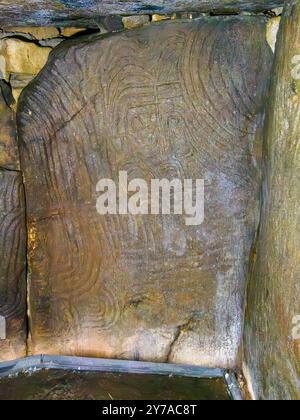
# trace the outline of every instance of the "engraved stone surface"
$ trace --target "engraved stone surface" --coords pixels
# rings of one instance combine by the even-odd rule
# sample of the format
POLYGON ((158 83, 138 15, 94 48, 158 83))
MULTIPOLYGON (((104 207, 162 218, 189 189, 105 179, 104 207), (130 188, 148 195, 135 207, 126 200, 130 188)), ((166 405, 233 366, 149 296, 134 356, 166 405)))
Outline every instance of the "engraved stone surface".
POLYGON ((283 22, 278 37, 278 42, 271 93, 267 113, 265 152, 265 166, 261 225, 256 249, 253 255, 253 270, 249 285, 246 317, 245 340, 246 371, 255 398, 271 400, 300 400, 300 261, 299 257, 300 241, 300 208, 299 204, 300 190, 299 176, 300 152, 300 1, 291 1, 282 18, 283 22))
POLYGON ((111 15, 153 14, 156 13, 162 14, 176 12, 188 12, 192 11, 203 12, 213 12, 218 13, 243 11, 264 11, 284 4, 285 0, 150 0, 129 0, 125 1, 107 0, 16 0, 12 1, 2 0, 0 3, 0 26, 48 25, 53 26, 58 26, 63 25, 69 26, 73 24, 80 25, 97 26, 97 18, 104 16, 111 15))
POLYGON ((1 325, 0 350, 0 361, 11 360, 26 356, 26 235, 25 222, 24 193, 21 174, 13 171, 0 170, 0 258, 1 262, 0 267, 0 318, 1 325))
POLYGON ((188 22, 180 21, 159 23, 139 29, 103 37, 94 35, 61 44, 51 55, 47 66, 21 96, 18 112, 18 130, 27 197, 29 233, 30 307, 31 334, 30 351, 34 353, 67 354, 155 361, 166 361, 225 367, 239 365, 244 303, 245 280, 251 246, 258 221, 260 175, 261 113, 273 54, 265 39, 265 19, 246 17, 221 17, 188 22), (142 178, 149 182, 154 178, 205 178, 205 222, 199 226, 186 226, 184 216, 143 216, 99 215, 96 210, 96 184, 102 178, 117 179, 120 170, 128 171, 129 179, 142 178))
POLYGON ((17 145, 16 126, 15 112, 7 105, 7 100, 12 98, 11 90, 7 84, 3 81, 0 82, 0 168, 19 170, 19 154, 17 145), (10 97, 5 99, 4 94, 7 88, 9 91, 8 93, 10 97))

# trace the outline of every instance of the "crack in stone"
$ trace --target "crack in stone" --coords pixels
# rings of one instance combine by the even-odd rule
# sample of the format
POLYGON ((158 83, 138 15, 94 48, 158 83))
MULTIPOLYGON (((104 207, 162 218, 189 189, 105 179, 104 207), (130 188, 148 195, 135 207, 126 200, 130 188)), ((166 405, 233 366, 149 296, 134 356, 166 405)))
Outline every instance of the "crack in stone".
POLYGON ((0 171, 5 171, 14 173, 19 174, 23 173, 22 172, 21 170, 12 169, 4 166, 0 166, 0 171))
POLYGON ((166 362, 169 363, 174 349, 176 345, 182 334, 192 330, 195 319, 194 315, 189 318, 187 322, 176 327, 176 328, 173 340, 170 344, 168 352, 166 358, 166 362))

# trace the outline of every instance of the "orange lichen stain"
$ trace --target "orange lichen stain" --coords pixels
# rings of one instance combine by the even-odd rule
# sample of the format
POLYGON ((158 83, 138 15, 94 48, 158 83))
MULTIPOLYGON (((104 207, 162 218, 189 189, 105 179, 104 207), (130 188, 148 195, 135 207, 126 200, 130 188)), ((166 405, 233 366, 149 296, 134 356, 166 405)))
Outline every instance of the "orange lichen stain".
POLYGON ((29 226, 28 231, 28 247, 30 251, 31 252, 32 252, 36 249, 37 245, 37 231, 36 227, 34 223, 33 223, 29 226))
POLYGON ((252 255, 252 260, 253 264, 255 264, 257 260, 257 254, 256 250, 253 250, 252 255))
POLYGON ((66 6, 60 2, 58 1, 53 2, 55 3, 55 9, 61 10, 65 10, 66 8, 66 6))

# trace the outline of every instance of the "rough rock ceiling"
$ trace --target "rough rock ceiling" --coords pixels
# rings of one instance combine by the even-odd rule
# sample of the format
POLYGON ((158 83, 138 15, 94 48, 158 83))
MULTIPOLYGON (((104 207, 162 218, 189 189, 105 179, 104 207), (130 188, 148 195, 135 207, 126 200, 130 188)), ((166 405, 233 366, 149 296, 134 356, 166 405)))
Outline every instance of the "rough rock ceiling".
POLYGON ((70 25, 75 23, 79 25, 95 24, 98 17, 109 15, 168 13, 183 11, 206 12, 214 11, 218 13, 241 11, 261 11, 270 9, 274 7, 282 6, 285 2, 284 0, 254 0, 250 1, 242 0, 155 0, 132 0, 124 1, 102 0, 5 0, 0 2, 0 26, 33 25, 49 25, 53 24, 62 25, 70 25))

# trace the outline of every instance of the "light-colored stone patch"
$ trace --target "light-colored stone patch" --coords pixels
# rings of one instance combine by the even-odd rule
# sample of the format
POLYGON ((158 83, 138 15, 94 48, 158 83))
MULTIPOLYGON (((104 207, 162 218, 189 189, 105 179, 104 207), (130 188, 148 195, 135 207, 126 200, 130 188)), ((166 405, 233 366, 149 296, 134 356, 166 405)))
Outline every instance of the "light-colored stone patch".
POLYGON ((12 93, 15 100, 17 102, 22 91, 28 84, 40 71, 45 65, 52 48, 39 46, 32 42, 28 42, 13 38, 5 38, 0 41, 0 77, 5 80, 10 82, 12 89, 12 93))
POLYGON ((281 16, 283 12, 283 7, 280 7, 272 9, 272 13, 273 11, 276 15, 277 16, 281 16))
POLYGON ((6 75, 6 61, 4 56, 2 55, 0 55, 0 77, 1 79, 5 79, 6 75))
POLYGON ((12 89, 12 93, 15 100, 17 102, 23 90, 28 84, 40 71, 45 65, 52 49, 66 38, 80 33, 86 30, 85 28, 76 28, 72 27, 59 29, 54 27, 7 27, 2 29, 0 44, 0 78, 10 82, 12 89), (22 35, 22 39, 16 38, 22 35))
POLYGON ((32 36, 34 38, 38 40, 43 40, 48 39, 55 38, 59 37, 60 34, 58 29, 54 27, 7 27, 9 28, 4 28, 4 31, 7 32, 19 34, 28 34, 32 36))
POLYGON ((149 15, 143 15, 139 16, 133 16, 123 17, 122 21, 125 29, 132 29, 137 28, 149 23, 150 19, 149 15))
POLYGON ((82 32, 86 31, 86 28, 80 28, 70 27, 68 28, 62 28, 61 31, 61 35, 65 37, 70 37, 78 34, 82 32))
POLYGON ((11 74, 17 74, 36 75, 44 66, 52 49, 48 47, 40 47, 34 44, 35 43, 26 42, 16 39, 5 39, 0 42, 0 58, 2 77, 8 81, 11 74))
POLYGON ((153 14, 152 17, 152 22, 157 22, 165 20, 170 20, 171 18, 171 16, 165 15, 153 14))
POLYGON ((277 17, 269 20, 269 21, 267 24, 266 38, 268 43, 270 46, 273 52, 275 52, 276 43, 278 31, 279 29, 281 17, 277 17))

